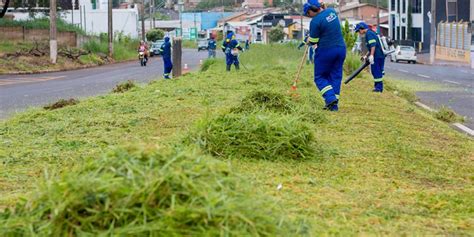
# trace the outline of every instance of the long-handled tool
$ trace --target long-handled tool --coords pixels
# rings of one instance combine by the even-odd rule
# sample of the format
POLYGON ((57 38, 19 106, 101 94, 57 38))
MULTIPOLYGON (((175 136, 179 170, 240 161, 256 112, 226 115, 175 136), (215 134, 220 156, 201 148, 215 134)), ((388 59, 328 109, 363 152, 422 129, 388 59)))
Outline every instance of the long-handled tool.
MULTIPOLYGON (((309 47, 309 45, 306 45, 305 48, 304 54, 299 65, 297 73, 295 76, 293 83, 291 87, 291 91, 296 91, 297 89, 297 82, 299 81, 301 72, 302 69, 307 56, 308 51, 309 47)), ((297 94, 292 94, 295 95, 297 94)))
POLYGON ((370 63, 368 59, 365 59, 365 62, 344 81, 344 84, 347 84, 352 80, 362 71, 368 66, 370 65, 370 63))

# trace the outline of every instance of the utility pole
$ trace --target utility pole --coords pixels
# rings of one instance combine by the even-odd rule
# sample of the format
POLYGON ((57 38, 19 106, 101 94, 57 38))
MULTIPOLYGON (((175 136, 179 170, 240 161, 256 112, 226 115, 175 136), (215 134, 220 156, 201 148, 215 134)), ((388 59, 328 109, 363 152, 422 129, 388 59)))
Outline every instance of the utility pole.
POLYGON ((431 0, 431 16, 430 20, 431 20, 430 39, 430 64, 434 64, 435 58, 435 50, 436 28, 436 0, 431 0))
POLYGON ((51 63, 56 64, 57 60, 57 36, 56 17, 56 0, 50 0, 50 55, 51 63))
POLYGON ((194 29, 196 34, 195 37, 195 43, 197 40, 197 27, 196 18, 196 14, 194 11, 193 15, 194 19, 194 29))
POLYGON ((113 4, 112 0, 108 0, 108 45, 109 57, 113 57, 114 50, 113 49, 113 19, 112 4, 113 4))
POLYGON ((150 26, 150 30, 153 29, 153 25, 152 16, 153 12, 152 14, 152 1, 154 0, 150 0, 149 5, 149 16, 150 26))
POLYGON ((380 11, 379 4, 379 0, 376 1, 377 13, 377 33, 380 34, 381 34, 380 25, 380 11))
POLYGON ((141 14, 141 20, 142 36, 142 40, 145 41, 145 24, 144 20, 145 6, 144 1, 142 1, 141 14))

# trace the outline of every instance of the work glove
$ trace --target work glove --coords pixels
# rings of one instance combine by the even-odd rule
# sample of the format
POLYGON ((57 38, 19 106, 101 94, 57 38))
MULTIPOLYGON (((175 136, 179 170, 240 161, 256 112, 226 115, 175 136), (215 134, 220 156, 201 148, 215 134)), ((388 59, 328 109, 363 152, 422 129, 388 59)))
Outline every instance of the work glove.
POLYGON ((372 66, 374 63, 374 56, 372 55, 371 54, 368 58, 368 60, 372 66))

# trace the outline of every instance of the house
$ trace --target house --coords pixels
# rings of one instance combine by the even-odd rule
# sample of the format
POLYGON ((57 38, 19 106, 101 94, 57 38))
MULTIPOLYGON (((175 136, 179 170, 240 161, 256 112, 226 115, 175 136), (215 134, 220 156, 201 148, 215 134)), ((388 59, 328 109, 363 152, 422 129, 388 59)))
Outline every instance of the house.
POLYGON ((285 14, 273 13, 269 13, 264 15, 259 19, 255 20, 250 23, 251 27, 252 37, 252 42, 257 43, 269 43, 270 41, 268 37, 268 32, 274 27, 279 26, 283 27, 286 37, 284 38, 289 39, 288 35, 289 33, 288 28, 294 23, 293 19, 286 19, 285 14))
POLYGON ((376 19, 378 11, 380 10, 380 14, 385 14, 389 11, 385 8, 380 8, 382 7, 377 8, 377 6, 371 4, 365 3, 356 3, 354 4, 350 4, 343 6, 339 9, 340 11, 339 15, 341 19, 347 19, 347 18, 365 21, 373 19, 376 19))
MULTIPOLYGON (((431 27, 430 29, 431 15, 431 0, 389 0, 389 36, 397 42, 404 44, 412 45, 423 52, 429 52, 430 39, 431 27)), ((466 22, 473 21, 473 6, 474 4, 472 0, 436 0, 436 24, 447 21, 451 22, 456 21, 462 21, 466 22)))

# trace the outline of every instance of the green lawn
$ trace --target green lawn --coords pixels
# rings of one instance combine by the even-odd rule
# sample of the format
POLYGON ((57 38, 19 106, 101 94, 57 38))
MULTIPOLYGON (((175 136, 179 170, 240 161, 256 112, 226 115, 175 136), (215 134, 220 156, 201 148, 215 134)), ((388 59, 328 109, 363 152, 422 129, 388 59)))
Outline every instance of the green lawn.
MULTIPOLYGON (((311 225, 310 232, 315 234, 336 235, 474 235, 474 143, 472 139, 451 129, 449 125, 435 119, 432 114, 420 110, 401 96, 394 82, 388 81, 388 90, 382 94, 371 93, 372 82, 367 74, 343 86, 339 113, 322 111, 323 103, 312 81, 312 67, 306 66, 302 74, 303 78, 298 87, 299 96, 292 99, 299 106, 308 110, 292 116, 309 128, 314 137, 315 154, 310 158, 302 160, 288 159, 269 160, 242 158, 233 153, 231 157, 215 156, 229 164, 234 172, 251 184, 250 192, 267 195, 293 220, 304 220, 311 225), (318 121, 312 121, 310 116, 319 116, 318 121)), ((289 46, 275 45, 266 46, 254 45, 251 50, 243 54, 241 60, 247 69, 226 73, 223 61, 218 61, 203 72, 192 73, 175 80, 166 81, 162 80, 136 88, 121 94, 112 94, 87 99, 76 105, 52 111, 33 109, 0 123, 0 207, 13 206, 17 200, 35 192, 33 188, 41 177, 70 172, 72 167, 81 167, 84 162, 99 157, 113 147, 134 144, 163 147, 181 143, 198 120, 224 114, 239 105, 242 98, 255 91, 266 90, 287 94, 302 53, 289 46)))

